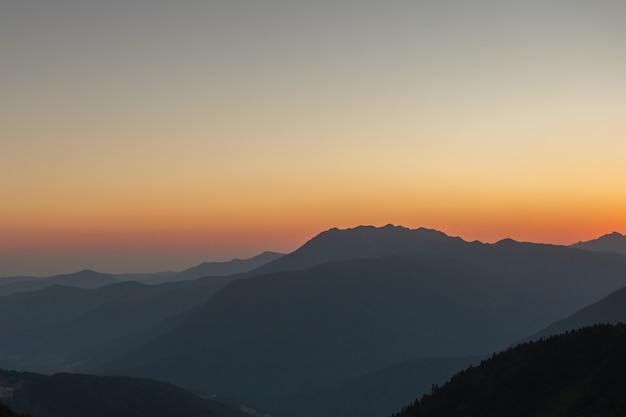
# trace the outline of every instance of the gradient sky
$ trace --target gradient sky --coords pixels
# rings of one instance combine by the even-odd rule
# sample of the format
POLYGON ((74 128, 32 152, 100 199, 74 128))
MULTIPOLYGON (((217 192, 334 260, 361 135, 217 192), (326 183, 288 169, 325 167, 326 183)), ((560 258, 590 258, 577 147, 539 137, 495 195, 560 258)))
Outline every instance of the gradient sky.
POLYGON ((222 1, 106 0, 8 0, 0 2, 0 193, 0 276, 23 274, 46 275, 89 268, 112 272, 179 270, 202 261, 247 257, 263 250, 291 251, 323 229, 364 224, 435 228, 471 240, 496 241, 503 238, 569 244, 626 228, 626 11, 625 1, 369 1, 228 0, 222 1))

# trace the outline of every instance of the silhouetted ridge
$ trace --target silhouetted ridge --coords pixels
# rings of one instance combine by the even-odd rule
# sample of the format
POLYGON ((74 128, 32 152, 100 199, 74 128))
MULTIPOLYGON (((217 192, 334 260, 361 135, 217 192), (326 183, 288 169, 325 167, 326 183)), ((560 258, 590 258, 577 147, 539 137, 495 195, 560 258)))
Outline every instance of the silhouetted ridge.
POLYGON ((505 238, 501 240, 497 242, 496 241, 496 245, 511 245, 521 243, 511 238, 505 238))
POLYGON ((247 259, 235 259, 225 262, 205 262, 185 270, 176 274, 177 279, 192 279, 207 276, 225 276, 247 272, 277 259, 281 258, 285 254, 268 251, 266 251, 258 255, 247 259))
POLYGON ((294 252, 252 271, 253 275, 284 270, 298 270, 328 262, 343 260, 352 260, 362 258, 373 258, 427 251, 443 252, 447 250, 452 250, 468 243, 458 237, 451 237, 440 231, 423 228, 413 229, 389 224, 383 227, 361 226, 349 229, 332 228, 319 234, 307 242, 294 252))
POLYGON ((595 251, 612 252, 626 254, 626 236, 625 236, 618 232, 615 231, 609 234, 606 234, 596 239, 584 242, 579 242, 571 246, 576 248, 595 251))
POLYGON ((537 342, 527 343, 508 350, 482 362, 478 367, 471 367, 459 373, 440 388, 435 386, 431 394, 424 397, 393 416, 398 417, 517 417, 535 416, 554 417, 599 417, 626 416, 626 324, 615 325, 597 325, 537 342))

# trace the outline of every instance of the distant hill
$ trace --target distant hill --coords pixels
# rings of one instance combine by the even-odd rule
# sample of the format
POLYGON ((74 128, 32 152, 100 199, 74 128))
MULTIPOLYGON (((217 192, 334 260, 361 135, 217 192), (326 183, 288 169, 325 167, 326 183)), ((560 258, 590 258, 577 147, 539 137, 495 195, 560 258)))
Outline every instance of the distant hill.
POLYGON ((626 287, 612 293, 601 300, 584 308, 565 318, 556 322, 529 338, 530 340, 534 340, 573 330, 598 323, 607 323, 614 324, 626 321, 626 287))
POLYGON ((449 382, 401 411, 396 417, 449 417, 453 416, 474 417, 522 417, 531 416, 554 417, 601 417, 626 416, 626 324, 616 325, 597 325, 537 342, 527 343, 508 350, 455 375, 449 382))
POLYGON ((88 363, 96 362, 116 354, 121 349, 129 349, 136 339, 153 326, 168 317, 182 312, 206 301, 232 279, 228 277, 211 277, 193 281, 183 281, 158 285, 149 285, 131 281, 118 283, 91 290, 57 285, 51 286, 38 291, 18 293, 0 298, 0 367, 29 370, 48 373, 80 370, 88 363))
POLYGON ((601 236, 597 239, 589 241, 576 243, 571 247, 588 250, 606 252, 612 252, 626 254, 626 236, 616 232, 615 232, 601 236))
POLYGON ((45 278, 24 277, 20 279, 13 278, 4 282, 0 280, 0 297, 6 295, 19 292, 34 291, 39 290, 54 285, 61 285, 79 288, 92 289, 115 283, 120 281, 114 276, 109 274, 105 274, 90 270, 84 270, 79 272, 68 274, 57 275, 45 278))
POLYGON ((267 251, 248 259, 235 259, 225 262, 206 262, 179 272, 132 273, 120 274, 110 274, 87 270, 69 274, 64 274, 41 278, 24 276, 14 277, 0 277, 0 297, 20 292, 37 291, 55 285, 60 285, 79 288, 92 289, 115 283, 127 281, 135 281, 153 285, 184 280, 192 280, 208 276, 217 277, 228 276, 247 272, 280 258, 285 254, 267 251))
POLYGON ((183 271, 176 274, 176 279, 193 279, 208 276, 224 276, 237 274, 250 271, 263 265, 276 260, 284 256, 285 254, 267 251, 253 257, 246 259, 236 259, 226 262, 205 262, 196 266, 183 271))
POLYGON ((14 410, 30 413, 37 417, 109 417, 113 416, 134 417, 194 417, 198 416, 215 417, 251 417, 248 413, 213 400, 203 399, 189 392, 167 383, 152 380, 123 377, 104 377, 76 374, 57 374, 49 376, 39 374, 0 370, 0 386, 7 394, 4 399, 14 410))

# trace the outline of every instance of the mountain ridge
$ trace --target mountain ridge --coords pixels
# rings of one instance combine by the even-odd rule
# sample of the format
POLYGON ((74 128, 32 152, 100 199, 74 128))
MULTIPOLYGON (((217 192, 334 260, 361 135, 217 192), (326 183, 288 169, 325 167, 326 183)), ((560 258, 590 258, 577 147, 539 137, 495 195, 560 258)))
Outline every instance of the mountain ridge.
POLYGON ((570 246, 573 247, 586 250, 608 252, 612 252, 626 254, 626 236, 616 231, 606 234, 590 241, 581 241, 570 246))

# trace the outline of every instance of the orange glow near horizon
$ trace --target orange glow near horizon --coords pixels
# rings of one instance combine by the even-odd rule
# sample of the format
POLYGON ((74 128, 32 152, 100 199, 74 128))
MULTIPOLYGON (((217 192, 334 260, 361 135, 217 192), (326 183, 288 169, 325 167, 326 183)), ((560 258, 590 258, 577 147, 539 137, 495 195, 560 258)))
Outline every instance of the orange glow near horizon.
POLYGON ((5 2, 0 15, 4 80, 0 119, 0 275, 66 273, 83 267, 113 272, 181 269, 203 261, 251 256, 263 250, 292 251, 324 229, 390 224, 437 229, 468 240, 494 242, 504 238, 567 245, 615 231, 626 233, 626 117, 626 28, 623 24, 626 3, 518 2, 397 2, 287 2, 271 14, 265 2, 184 2, 186 7, 156 7, 147 0, 84 3, 79 9, 69 0, 50 2, 5 2))

